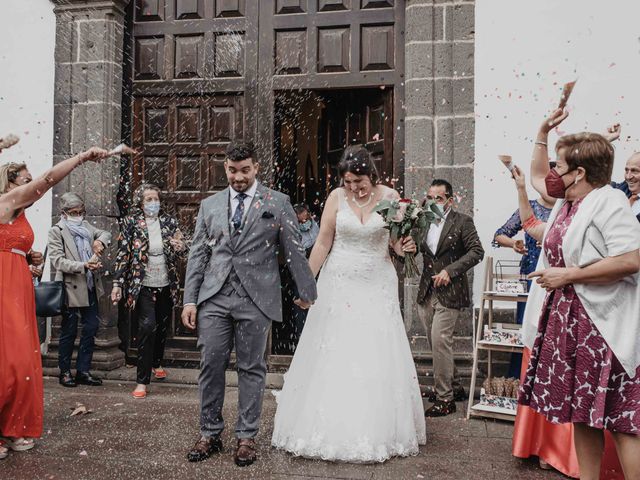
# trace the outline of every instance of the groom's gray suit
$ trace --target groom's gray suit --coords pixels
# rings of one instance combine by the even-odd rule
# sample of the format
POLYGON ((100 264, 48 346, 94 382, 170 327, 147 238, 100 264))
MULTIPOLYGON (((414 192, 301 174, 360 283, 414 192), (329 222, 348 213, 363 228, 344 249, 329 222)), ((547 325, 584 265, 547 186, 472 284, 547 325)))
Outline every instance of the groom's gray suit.
POLYGON ((271 321, 282 321, 281 291, 278 262, 278 255, 281 250, 296 284, 301 299, 310 302, 316 299, 316 284, 302 248, 296 216, 287 196, 258 184, 252 203, 245 213, 242 226, 236 232, 231 224, 230 191, 229 187, 201 202, 188 262, 185 283, 184 304, 197 304, 198 346, 201 353, 201 370, 199 378, 201 409, 201 434, 206 437, 218 436, 224 428, 222 414, 225 386, 225 372, 234 343, 236 349, 239 393, 237 438, 253 438, 257 434, 264 390, 266 367, 264 355, 271 321))

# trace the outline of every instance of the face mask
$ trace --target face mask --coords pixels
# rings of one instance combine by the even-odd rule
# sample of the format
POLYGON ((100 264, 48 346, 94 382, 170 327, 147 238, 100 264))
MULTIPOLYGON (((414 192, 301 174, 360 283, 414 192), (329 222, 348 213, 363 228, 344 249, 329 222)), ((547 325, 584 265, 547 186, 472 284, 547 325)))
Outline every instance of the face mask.
POLYGON ((548 195, 554 198, 560 199, 565 198, 566 191, 567 187, 566 187, 562 178, 565 175, 570 172, 560 175, 555 169, 551 169, 545 178, 545 184, 548 195))
POLYGON ((145 203, 143 206, 144 213, 148 216, 153 217, 158 215, 160 208, 160 202, 156 201, 150 201, 152 202, 145 203))
POLYGON ((311 229, 312 223, 309 219, 308 221, 301 223, 299 226, 300 231, 305 232, 309 231, 311 229))
POLYGON ((84 219, 84 216, 74 217, 67 216, 66 219, 67 222, 74 225, 81 225, 84 219))
POLYGON ((443 216, 447 213, 448 209, 446 205, 439 204, 435 204, 436 207, 441 215, 443 216))

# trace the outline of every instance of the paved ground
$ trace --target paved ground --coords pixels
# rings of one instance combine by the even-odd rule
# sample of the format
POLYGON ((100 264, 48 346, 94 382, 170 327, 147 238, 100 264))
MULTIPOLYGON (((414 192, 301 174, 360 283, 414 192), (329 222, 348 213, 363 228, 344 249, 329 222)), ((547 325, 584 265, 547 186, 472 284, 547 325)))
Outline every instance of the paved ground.
MULTIPOLYGON (((462 414, 464 403, 459 403, 457 415, 427 421, 428 442, 417 457, 392 460, 380 465, 338 464, 294 458, 285 453, 271 449, 269 445, 275 401, 271 393, 266 394, 261 432, 258 438, 259 461, 252 466, 241 469, 234 465, 232 457, 232 432, 225 431, 225 453, 198 464, 186 462, 185 454, 197 437, 197 389, 193 386, 152 384, 152 394, 145 400, 135 400, 129 396, 133 384, 110 381, 100 388, 82 386, 75 389, 62 389, 54 379, 45 379, 45 434, 32 451, 12 454, 0 463, 0 479, 79 479, 258 479, 289 480, 348 479, 378 480, 385 479, 545 479, 562 478, 561 474, 539 470, 535 462, 515 459, 510 454, 512 424, 480 420, 465 421, 462 414), (86 415, 69 416, 79 402, 94 412, 86 415)), ((237 390, 229 387, 225 407, 225 419, 235 418, 237 390)))

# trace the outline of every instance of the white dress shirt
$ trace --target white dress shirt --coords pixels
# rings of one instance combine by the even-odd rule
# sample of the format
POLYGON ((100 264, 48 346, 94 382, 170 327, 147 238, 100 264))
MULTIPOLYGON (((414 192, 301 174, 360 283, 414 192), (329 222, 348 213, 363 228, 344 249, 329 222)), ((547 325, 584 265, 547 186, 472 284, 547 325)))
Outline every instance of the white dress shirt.
POLYGON ((631 206, 631 208, 634 215, 637 216, 640 214, 640 199, 637 199, 631 206))
MULTIPOLYGON (((256 193, 259 181, 255 180, 252 186, 247 190, 243 193, 247 195, 244 200, 243 222, 246 217, 253 199, 256 193)), ((238 205, 239 201, 237 196, 240 192, 235 191, 230 185, 230 210, 229 221, 231 221, 238 205)))
POLYGON ((450 210, 449 210, 444 214, 444 218, 431 224, 428 231, 427 236, 427 245, 431 251, 435 256, 437 249, 442 231, 450 210))

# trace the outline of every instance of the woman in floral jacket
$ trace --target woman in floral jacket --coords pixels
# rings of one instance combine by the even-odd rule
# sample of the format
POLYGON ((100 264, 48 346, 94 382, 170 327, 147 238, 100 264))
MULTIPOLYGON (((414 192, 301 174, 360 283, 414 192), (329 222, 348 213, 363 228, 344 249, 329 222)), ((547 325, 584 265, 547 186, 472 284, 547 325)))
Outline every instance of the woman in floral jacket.
POLYGON ((179 283, 178 270, 178 259, 186 253, 185 243, 177 220, 163 212, 160 207, 160 190, 157 186, 145 183, 136 189, 133 196, 133 209, 131 214, 123 218, 118 243, 118 247, 111 300, 116 303, 125 297, 127 307, 135 311, 138 319, 138 332, 137 337, 138 351, 137 374, 137 386, 133 393, 134 398, 146 398, 146 387, 150 382, 152 371, 156 379, 165 379, 167 375, 161 364, 163 358, 167 327, 173 306, 178 304, 179 283))

